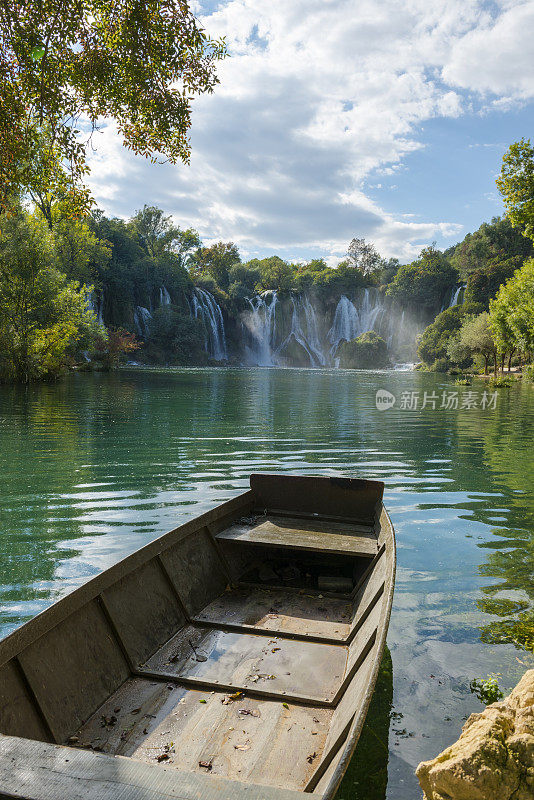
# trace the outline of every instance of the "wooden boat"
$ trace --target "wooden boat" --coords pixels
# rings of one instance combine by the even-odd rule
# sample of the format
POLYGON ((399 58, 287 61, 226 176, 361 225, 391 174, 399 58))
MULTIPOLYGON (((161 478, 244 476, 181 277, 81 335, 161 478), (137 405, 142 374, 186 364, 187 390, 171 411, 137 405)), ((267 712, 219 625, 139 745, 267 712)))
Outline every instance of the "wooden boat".
POLYGON ((250 490, 160 537, 76 590, 0 641, 0 796, 44 800, 244 800, 296 800, 304 793, 332 799, 356 746, 374 688, 389 621, 395 573, 394 531, 382 503, 383 483, 363 480, 252 474, 250 490))

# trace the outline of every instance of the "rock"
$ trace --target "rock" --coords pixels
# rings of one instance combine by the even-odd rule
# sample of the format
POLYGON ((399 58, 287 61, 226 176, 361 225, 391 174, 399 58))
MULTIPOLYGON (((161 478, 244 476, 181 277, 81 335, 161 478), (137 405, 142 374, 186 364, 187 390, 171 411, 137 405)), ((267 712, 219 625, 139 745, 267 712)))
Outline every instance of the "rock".
POLYGON ((532 800, 534 796, 534 670, 529 670, 508 697, 487 707, 482 713, 472 714, 465 723, 459 740, 432 760, 420 763, 416 772, 426 800, 532 800))

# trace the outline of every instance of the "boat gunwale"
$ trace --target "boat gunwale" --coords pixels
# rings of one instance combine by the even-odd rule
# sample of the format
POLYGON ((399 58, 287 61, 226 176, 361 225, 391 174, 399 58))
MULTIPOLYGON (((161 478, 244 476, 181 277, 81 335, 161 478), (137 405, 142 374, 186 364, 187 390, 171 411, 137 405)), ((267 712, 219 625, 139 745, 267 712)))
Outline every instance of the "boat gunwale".
POLYGON ((0 667, 16 657, 28 646, 60 624, 71 615, 96 598, 104 591, 126 576, 132 573, 173 546, 189 536, 207 529, 210 536, 209 525, 227 516, 240 513, 253 506, 254 498, 252 490, 249 489, 170 530, 139 548, 53 603, 34 617, 17 628, 0 641, 0 667))
POLYGON ((389 567, 390 571, 386 579, 388 584, 385 599, 385 613, 381 620, 380 628, 377 633, 375 660, 359 713, 355 713, 349 727, 348 732, 338 749, 334 751, 330 762, 311 790, 312 794, 341 750, 342 754, 326 786, 316 794, 324 800, 330 800, 334 797, 356 749, 367 715, 376 684, 386 641, 391 614, 395 584, 396 566, 396 544, 394 527, 384 504, 382 502, 380 518, 384 514, 388 529, 385 536, 385 556, 389 554, 390 562, 389 567))

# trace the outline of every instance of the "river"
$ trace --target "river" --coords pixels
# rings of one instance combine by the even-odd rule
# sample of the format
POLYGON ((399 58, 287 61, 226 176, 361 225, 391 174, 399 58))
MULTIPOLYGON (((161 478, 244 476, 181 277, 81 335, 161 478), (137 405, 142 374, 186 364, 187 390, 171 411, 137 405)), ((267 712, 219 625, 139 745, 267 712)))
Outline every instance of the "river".
POLYGON ((385 663, 381 683, 382 698, 369 713, 366 740, 370 756, 357 751, 353 769, 337 796, 346 800, 412 800, 420 796, 413 770, 421 759, 430 758, 457 738, 466 715, 483 707, 469 689, 469 681, 496 672, 503 687, 508 690, 534 662, 534 655, 522 646, 534 632, 534 387, 520 384, 483 395, 486 385, 478 379, 469 387, 455 385, 453 378, 417 372, 266 369, 228 369, 126 370, 113 374, 82 374, 30 388, 0 387, 0 637, 7 633, 92 576, 161 533, 244 489, 251 471, 275 471, 375 478, 386 482, 385 500, 397 533, 398 563, 394 605, 388 637, 393 675, 385 663), (374 398, 380 388, 396 397, 392 408, 378 411, 374 398))

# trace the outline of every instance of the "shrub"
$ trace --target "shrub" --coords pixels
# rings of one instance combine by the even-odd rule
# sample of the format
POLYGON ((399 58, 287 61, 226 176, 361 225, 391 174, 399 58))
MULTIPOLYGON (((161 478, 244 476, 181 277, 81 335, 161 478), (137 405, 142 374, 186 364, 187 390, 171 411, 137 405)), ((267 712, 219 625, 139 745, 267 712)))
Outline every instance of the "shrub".
POLYGON ((337 354, 340 359, 340 366, 346 368, 366 369, 371 368, 383 368, 389 366, 390 362, 387 345, 383 338, 373 331, 369 331, 350 341, 343 341, 340 346, 337 354))

